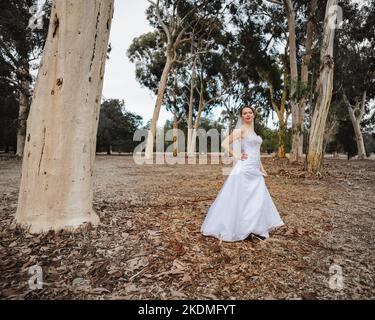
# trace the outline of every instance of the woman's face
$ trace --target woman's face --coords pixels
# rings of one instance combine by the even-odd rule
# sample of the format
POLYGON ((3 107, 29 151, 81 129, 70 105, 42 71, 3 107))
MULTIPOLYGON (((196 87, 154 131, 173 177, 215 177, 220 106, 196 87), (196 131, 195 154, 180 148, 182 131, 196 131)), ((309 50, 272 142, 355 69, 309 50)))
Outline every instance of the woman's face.
POLYGON ((251 108, 247 107, 242 110, 242 116, 243 122, 249 124, 253 121, 254 117, 254 114, 251 108))

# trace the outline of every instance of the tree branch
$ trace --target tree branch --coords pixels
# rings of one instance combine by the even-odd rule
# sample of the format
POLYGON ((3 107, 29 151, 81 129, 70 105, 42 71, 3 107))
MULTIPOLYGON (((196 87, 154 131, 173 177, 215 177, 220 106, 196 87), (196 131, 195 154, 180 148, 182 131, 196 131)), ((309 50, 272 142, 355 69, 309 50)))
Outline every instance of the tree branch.
POLYGON ((15 69, 17 69, 18 65, 19 64, 17 60, 14 56, 10 51, 4 42, 0 39, 0 46, 5 52, 5 53, 9 59, 13 62, 15 69))
POLYGON ((163 22, 160 13, 160 9, 159 4, 160 0, 156 0, 158 1, 156 3, 151 0, 147 0, 155 7, 155 14, 157 18, 159 23, 162 27, 167 37, 169 45, 172 41, 170 30, 169 30, 167 25, 163 22))
POLYGON ((342 91, 342 95, 344 103, 348 106, 347 107, 352 109, 352 106, 347 97, 343 89, 341 89, 342 91))
POLYGON ((367 91, 365 90, 363 93, 361 104, 360 114, 360 118, 361 120, 363 116, 365 111, 365 107, 367 95, 367 91))
POLYGON ((17 82, 10 78, 4 76, 0 76, 0 79, 4 80, 12 84, 18 89, 20 89, 20 87, 18 83, 19 82, 17 82))
POLYGON ((279 5, 283 5, 282 1, 276 0, 265 0, 271 3, 279 5))

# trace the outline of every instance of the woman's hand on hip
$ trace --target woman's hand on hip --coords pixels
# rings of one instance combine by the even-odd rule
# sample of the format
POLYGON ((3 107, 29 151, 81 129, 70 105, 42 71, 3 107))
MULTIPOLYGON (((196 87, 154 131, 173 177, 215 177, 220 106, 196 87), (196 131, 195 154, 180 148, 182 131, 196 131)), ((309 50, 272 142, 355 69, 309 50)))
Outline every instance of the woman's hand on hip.
POLYGON ((244 152, 242 152, 240 157, 240 161, 241 159, 242 161, 248 159, 248 154, 244 152))

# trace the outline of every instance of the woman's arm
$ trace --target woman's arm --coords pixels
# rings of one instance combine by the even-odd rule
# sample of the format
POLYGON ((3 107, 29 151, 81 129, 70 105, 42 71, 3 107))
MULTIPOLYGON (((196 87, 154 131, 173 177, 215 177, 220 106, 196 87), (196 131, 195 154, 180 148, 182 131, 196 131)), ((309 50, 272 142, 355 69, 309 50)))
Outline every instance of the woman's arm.
POLYGON ((236 129, 222 142, 222 146, 226 151, 229 155, 229 156, 233 156, 238 159, 241 159, 241 155, 234 154, 234 151, 230 146, 234 141, 240 139, 242 134, 241 129, 236 129))
POLYGON ((265 176, 269 176, 268 175, 263 166, 262 162, 260 162, 261 171, 265 176))

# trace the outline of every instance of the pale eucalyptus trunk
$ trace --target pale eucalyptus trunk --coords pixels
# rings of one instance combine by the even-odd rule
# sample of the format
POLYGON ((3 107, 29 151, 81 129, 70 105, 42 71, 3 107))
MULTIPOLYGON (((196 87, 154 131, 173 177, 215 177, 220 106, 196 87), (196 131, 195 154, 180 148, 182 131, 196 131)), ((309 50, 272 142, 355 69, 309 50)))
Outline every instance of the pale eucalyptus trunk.
POLYGON ((297 58, 296 35, 296 27, 295 12, 293 6, 292 0, 283 0, 287 16, 288 24, 289 40, 288 38, 289 46, 290 72, 290 100, 292 119, 292 148, 289 159, 293 162, 298 161, 301 155, 299 152, 299 147, 301 143, 301 136, 302 128, 300 122, 300 117, 298 103, 296 96, 298 84, 298 75, 297 58))
POLYGON ((307 170, 317 174, 321 174, 323 163, 323 146, 325 127, 332 96, 333 86, 334 62, 333 53, 335 30, 331 23, 332 19, 331 15, 333 6, 337 6, 337 0, 328 0, 326 9, 323 39, 321 51, 320 73, 315 90, 315 94, 317 98, 315 103, 309 137, 309 144, 307 156, 307 170))
POLYGON ((26 137, 26 132, 27 120, 29 112, 30 83, 29 78, 29 69, 27 63, 19 68, 18 72, 18 76, 20 85, 19 96, 19 111, 17 125, 17 145, 16 156, 22 157, 24 149, 26 137))
POLYGON ((153 156, 154 142, 156 138, 156 134, 157 124, 162 104, 163 104, 163 100, 167 85, 168 77, 174 62, 175 54, 174 49, 169 49, 167 55, 167 59, 163 71, 159 85, 157 96, 150 129, 148 133, 146 148, 145 153, 145 159, 149 160, 153 160, 153 156))
POLYGON ((361 129, 361 122, 362 122, 365 111, 366 97, 366 90, 363 94, 362 100, 357 102, 356 105, 352 106, 349 102, 345 95, 345 100, 348 110, 349 114, 354 130, 356 141, 358 153, 358 159, 362 160, 366 158, 366 153, 364 141, 363 136, 361 129))
POLYGON ((39 71, 27 125, 27 133, 22 168, 22 173, 16 220, 19 225, 26 227, 33 233, 45 232, 49 230, 73 229, 85 223, 97 224, 99 219, 92 206, 93 193, 92 189, 97 130, 106 60, 106 56, 114 5, 114 0, 53 0, 48 36, 39 71))
POLYGON ((190 147, 192 142, 193 130, 194 132, 193 125, 193 118, 194 98, 195 82, 196 76, 195 72, 196 68, 197 56, 195 56, 193 61, 191 73, 190 96, 189 102, 188 121, 188 128, 187 147, 188 155, 190 155, 190 147))
MULTIPOLYGON (((311 0, 310 7, 310 16, 307 23, 306 28, 306 35, 304 53, 302 60, 301 69, 301 88, 304 92, 298 103, 298 115, 299 113, 298 126, 303 130, 304 123, 306 104, 306 94, 309 81, 309 69, 310 63, 312 56, 312 48, 314 29, 315 25, 314 21, 314 17, 317 9, 317 0, 311 0)), ((301 129, 299 140, 298 150, 297 155, 302 157, 303 153, 303 133, 301 129)))

